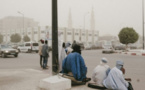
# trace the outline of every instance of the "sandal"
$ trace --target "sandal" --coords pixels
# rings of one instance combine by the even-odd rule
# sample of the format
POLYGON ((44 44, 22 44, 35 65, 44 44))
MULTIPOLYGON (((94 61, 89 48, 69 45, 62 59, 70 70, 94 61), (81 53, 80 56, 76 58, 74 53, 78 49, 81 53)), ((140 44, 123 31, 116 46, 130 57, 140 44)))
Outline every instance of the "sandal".
POLYGON ((85 78, 81 81, 83 82, 87 82, 91 80, 91 78, 85 78))

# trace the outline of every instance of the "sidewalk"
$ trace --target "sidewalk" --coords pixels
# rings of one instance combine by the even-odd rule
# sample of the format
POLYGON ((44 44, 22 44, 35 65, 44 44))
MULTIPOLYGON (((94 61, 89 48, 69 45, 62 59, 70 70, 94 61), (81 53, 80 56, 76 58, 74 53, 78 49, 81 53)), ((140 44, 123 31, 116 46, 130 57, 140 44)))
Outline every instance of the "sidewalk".
MULTIPOLYGON (((14 70, 8 69, 0 69, 0 90, 43 90, 41 89, 39 87, 38 88, 40 80, 45 79, 43 78, 47 78, 51 76, 51 67, 50 69, 44 70, 40 71, 42 70, 28 69, 12 69, 14 70)), ((70 89, 73 90, 95 90, 93 89, 92 89, 88 87, 87 88, 87 83, 86 85, 74 86, 70 89)))
POLYGON ((39 88, 37 87, 39 83, 39 79, 40 81, 41 79, 49 77, 51 75, 47 72, 42 70, 43 71, 32 69, 11 69, 13 70, 9 69, 0 69, 0 90, 39 90, 39 88))

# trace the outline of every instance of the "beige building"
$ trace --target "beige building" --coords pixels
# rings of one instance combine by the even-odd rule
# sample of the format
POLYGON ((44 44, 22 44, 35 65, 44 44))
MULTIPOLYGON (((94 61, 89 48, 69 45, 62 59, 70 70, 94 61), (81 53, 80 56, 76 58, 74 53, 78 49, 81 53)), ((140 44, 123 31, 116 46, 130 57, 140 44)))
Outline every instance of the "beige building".
MULTIPOLYGON (((91 44, 95 44, 93 43, 98 41, 99 32, 98 31, 94 31, 86 30, 85 31, 81 29, 70 29, 61 27, 57 29, 59 30, 57 31, 61 32, 61 36, 63 41, 65 42, 69 42, 72 43, 75 39, 77 42, 81 42, 85 44, 87 43, 91 45, 91 44)), ((37 42, 41 39, 47 40, 49 41, 49 45, 51 45, 52 36, 52 32, 51 27, 46 26, 44 27, 40 27, 26 28, 26 32, 27 30, 26 34, 30 37, 31 41, 33 41, 37 42)), ((7 32, 5 30, 2 34, 4 35, 4 39, 5 43, 10 43, 10 36, 15 33, 17 33, 21 35, 22 35, 22 30, 24 29, 16 29, 14 30, 10 33, 9 29, 7 32)))
POLYGON ((21 17, 11 16, 7 16, 7 17, 0 19, 0 30, 1 32, 5 31, 9 31, 7 32, 17 29, 24 29, 24 32, 26 32, 26 30, 25 29, 31 27, 37 27, 38 26, 38 22, 35 21, 31 18, 23 17, 25 18, 21 17))

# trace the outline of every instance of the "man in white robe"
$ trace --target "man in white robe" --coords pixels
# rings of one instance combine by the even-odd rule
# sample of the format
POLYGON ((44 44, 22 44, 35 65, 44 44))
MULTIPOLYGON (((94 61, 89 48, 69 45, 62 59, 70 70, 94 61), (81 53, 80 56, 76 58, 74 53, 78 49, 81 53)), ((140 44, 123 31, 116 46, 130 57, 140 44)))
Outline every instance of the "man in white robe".
POLYGON ((107 71, 110 70, 109 66, 107 65, 108 61, 106 58, 102 58, 99 65, 97 65, 93 71, 92 77, 93 81, 97 84, 95 85, 103 86, 103 81, 107 76, 107 71))
POLYGON ((66 56, 65 49, 65 43, 63 41, 62 34, 59 30, 58 35, 58 50, 59 54, 58 58, 59 60, 58 61, 59 63, 58 72, 61 72, 62 70, 62 62, 66 56))
POLYGON ((129 83, 124 79, 123 74, 121 70, 123 68, 123 64, 125 64, 121 61, 117 61, 116 63, 116 67, 115 67, 112 69, 111 70, 108 75, 107 77, 103 82, 103 84, 106 88, 116 90, 128 90, 129 83))

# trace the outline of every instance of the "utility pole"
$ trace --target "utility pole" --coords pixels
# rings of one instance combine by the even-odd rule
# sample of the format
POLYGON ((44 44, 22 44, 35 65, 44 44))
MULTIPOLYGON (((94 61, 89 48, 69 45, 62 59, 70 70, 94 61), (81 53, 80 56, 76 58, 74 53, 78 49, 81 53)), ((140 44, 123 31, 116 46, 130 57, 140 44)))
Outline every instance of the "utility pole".
POLYGON ((143 51, 144 49, 144 0, 142 0, 142 14, 143 24, 142 22, 143 26, 143 51))
POLYGON ((21 12, 19 11, 17 12, 23 16, 23 29, 22 34, 23 32, 22 36, 22 40, 24 37, 24 33, 25 35, 24 28, 24 14, 21 12))
POLYGON ((58 70, 58 29, 57 14, 57 0, 52 0, 52 73, 53 75, 57 74, 58 70))

